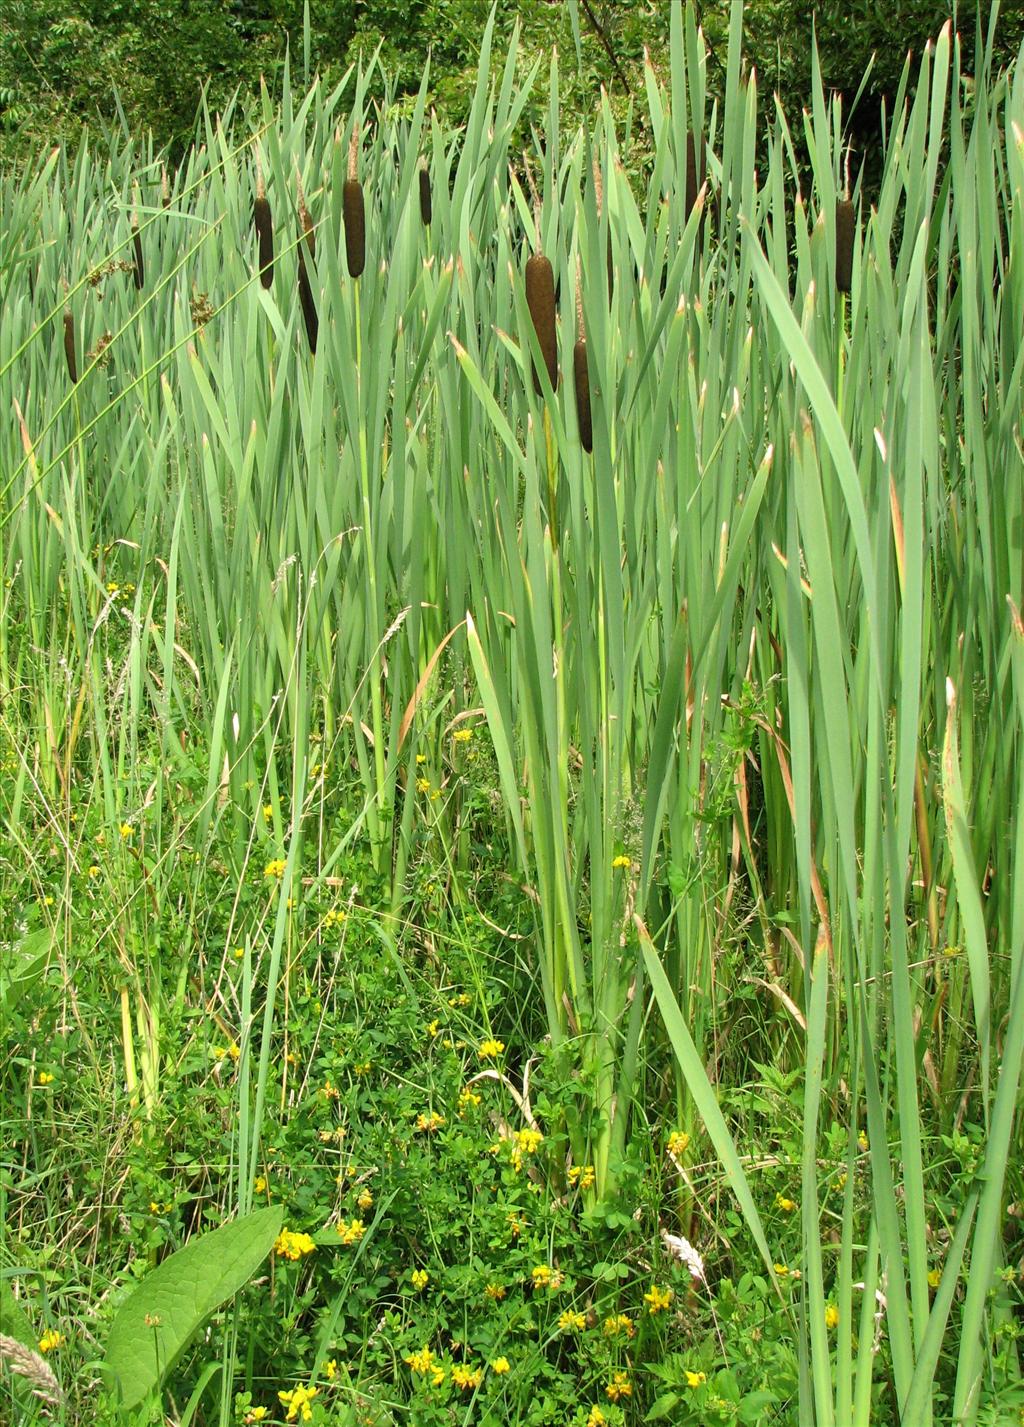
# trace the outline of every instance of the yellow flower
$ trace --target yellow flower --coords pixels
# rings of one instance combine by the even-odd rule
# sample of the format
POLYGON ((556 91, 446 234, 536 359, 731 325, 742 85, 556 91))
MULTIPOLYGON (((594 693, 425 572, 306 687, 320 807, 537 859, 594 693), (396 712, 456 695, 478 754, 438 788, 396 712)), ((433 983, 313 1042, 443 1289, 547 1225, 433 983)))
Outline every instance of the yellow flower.
POLYGON ((436 1038, 440 1031, 439 1021, 435 1019, 427 1026, 427 1035, 432 1038, 436 1038))
POLYGON ((570 1310, 566 1310, 561 1313, 558 1322, 559 1330, 564 1333, 583 1331, 586 1325, 585 1315, 581 1312, 570 1310))
POLYGON ((468 1006, 471 1002, 471 996, 464 992, 450 998, 448 1002, 449 1007, 455 1008, 468 1006))
POLYGON ((533 1268, 531 1275, 533 1286, 536 1289, 550 1286, 553 1277, 552 1270, 548 1265, 538 1265, 533 1268))
POLYGON ((776 1262, 773 1266, 776 1273, 779 1277, 784 1277, 788 1276, 790 1271, 788 1267, 784 1264, 776 1262))
POLYGON ((410 1367, 413 1372, 422 1375, 435 1371, 435 1357, 427 1345, 421 1349, 405 1356, 404 1360, 410 1367))
POLYGON ((64 1335, 55 1329, 52 1329, 47 1331, 39 1341, 38 1346, 41 1353, 45 1354, 62 1345, 64 1341, 64 1335))
POLYGON ((411 1277, 412 1286, 418 1291, 422 1291, 427 1286, 430 1276, 427 1270, 421 1269, 412 1270, 411 1277))
POLYGON ((797 1207, 797 1203, 792 1199, 782 1195, 781 1193, 777 1193, 775 1199, 775 1207, 786 1213, 792 1213, 797 1207))
POLYGON ((496 1039, 490 1038, 485 1040, 480 1044, 478 1054, 481 1059, 487 1059, 496 1058, 501 1055, 505 1048, 504 1043, 496 1039))
POLYGON ((587 1420, 586 1427, 606 1427, 608 1420, 600 1407, 595 1405, 591 1409, 587 1420))
POLYGON ((467 728, 455 731, 452 736, 454 742, 459 743, 468 743, 473 737, 473 729, 467 728))
POLYGON ((671 1288, 654 1285, 644 1296, 644 1300, 649 1306, 649 1312, 653 1314, 668 1309, 674 1296, 674 1292, 671 1288))
POLYGON ((353 1218, 349 1221, 339 1218, 337 1225, 337 1230, 343 1244, 350 1245, 357 1243, 364 1236, 365 1227, 361 1219, 353 1218))
POLYGON ((517 1172, 521 1169, 524 1156, 530 1156, 543 1142, 543 1136, 541 1132, 535 1129, 523 1129, 515 1132, 512 1138, 511 1163, 517 1172))
POLYGON ((677 1157, 682 1155, 688 1147, 690 1140, 690 1136, 685 1132, 677 1131, 673 1131, 670 1135, 667 1142, 667 1151, 669 1154, 677 1157))
POLYGON ((244 1424, 252 1424, 264 1421, 267 1415, 267 1408, 263 1406, 248 1409, 243 1419, 244 1424))
POLYGON ((227 1053, 228 1057, 237 1062, 241 1054, 239 1045, 235 1042, 233 1040, 227 1048, 227 1053))
POLYGON ((52 1073, 45 1071, 40 1071, 37 1077, 38 1084, 43 1085, 48 1085, 54 1081, 54 1076, 52 1073))
POLYGON ((416 788, 419 793, 430 793, 430 782, 428 778, 424 777, 420 777, 416 779, 416 788))
POLYGON ((435 1131, 445 1124, 445 1120, 444 1116, 432 1111, 429 1114, 423 1113, 418 1114, 416 1120, 416 1129, 419 1131, 430 1133, 435 1131))
POLYGON ((325 1375, 328 1381, 332 1381, 336 1376, 337 1372, 337 1363, 335 1359, 330 1359, 325 1365, 325 1375))
POLYGON ((87 872, 87 876, 91 879, 95 879, 101 875, 101 868, 97 865, 93 864, 88 867, 87 872))
POLYGON ((931 1288, 937 1289, 941 1281, 941 1270, 937 1268, 930 1270, 927 1276, 928 1283, 931 1288))
POLYGON ((256 1194, 264 1194, 267 1188, 267 1179, 263 1174, 256 1177, 254 1184, 254 1190, 256 1194))
POLYGON ((507 1357, 501 1356, 492 1361, 490 1365, 492 1369, 496 1374, 501 1375, 508 1373, 510 1370, 510 1364, 507 1357))
POLYGON ((272 820, 274 812, 273 804, 269 804, 264 805, 262 811, 264 819, 268 822, 272 820))
MULTIPOLYGON (((233 954, 236 959, 242 959, 244 956, 244 947, 236 947, 233 954)), ((252 1409, 255 1411, 265 1411, 265 1409, 252 1409)))
POLYGON ((460 1093, 458 1104, 460 1115, 464 1115, 468 1109, 477 1107, 481 1104, 482 1098, 480 1094, 465 1086, 460 1093))
POLYGON ((518 1238, 522 1231, 523 1225, 518 1216, 513 1213, 507 1216, 507 1220, 513 1237, 518 1238))
POLYGON ((353 1067, 353 1072, 356 1077, 364 1077, 369 1075, 372 1067, 372 1063, 369 1059, 365 1061, 356 1063, 353 1067))
POLYGON ((314 1251, 316 1246, 313 1240, 308 1234, 294 1232, 284 1227, 274 1244, 274 1250, 278 1255, 295 1261, 314 1251))
POLYGON ((270 860, 266 865, 264 871, 264 876, 268 878, 280 880, 282 877, 286 867, 286 859, 279 858, 270 860))
POLYGON ((485 1296, 494 1301, 499 1301, 505 1298, 506 1294, 506 1289, 504 1285, 498 1283, 490 1282, 485 1287, 485 1296))
POLYGON ((697 1371, 685 1370, 685 1376, 687 1381, 687 1385, 691 1388, 697 1388, 706 1382, 706 1374, 702 1371, 697 1371))
POLYGON ((422 753, 417 753, 415 760, 417 765, 423 765, 426 761, 426 755, 422 753))
POLYGON ((361 1191, 356 1200, 357 1206, 361 1211, 366 1212, 373 1207, 374 1200, 371 1191, 364 1187, 361 1191))
POLYGON ((858 1145, 862 1152, 867 1152, 869 1148, 869 1142, 866 1132, 862 1129, 858 1135, 858 1145))
POLYGON ((122 840, 130 840, 134 835, 134 829, 132 825, 128 823, 121 823, 119 827, 120 836, 122 840))
POLYGON ((606 1394, 612 1402, 617 1402, 624 1397, 632 1396, 632 1387, 627 1374, 620 1370, 614 1373, 612 1380, 605 1387, 606 1394))
POLYGON ((312 1412, 309 1404, 318 1394, 319 1388, 300 1386, 291 1391, 279 1391, 278 1396, 282 1404, 287 1408, 286 1421, 294 1421, 301 1416, 302 1422, 308 1422, 312 1420, 312 1412))
POLYGON ((327 1078, 322 1089, 322 1093, 326 1099, 330 1100, 339 1098, 339 1090, 333 1084, 329 1078, 327 1078))
POLYGON ((584 1166, 572 1166, 568 1173, 569 1182, 581 1191, 586 1191, 593 1187, 596 1180, 596 1174, 593 1164, 584 1166))
POLYGON ((463 1390, 474 1389, 479 1386, 483 1378, 483 1370, 479 1368, 471 1368, 461 1365, 456 1365, 452 1370, 452 1379, 459 1388, 463 1390))
POLYGON ((620 854, 612 859, 612 869, 631 869, 631 860, 627 855, 620 854))
POLYGON ((621 1333, 630 1339, 634 1336, 635 1328, 632 1320, 627 1314, 617 1314, 606 1318, 602 1328, 605 1336, 617 1336, 621 1333))
POLYGON ((825 1325, 827 1330, 832 1330, 838 1325, 840 1316, 838 1308, 833 1304, 827 1304, 825 1311, 825 1325))

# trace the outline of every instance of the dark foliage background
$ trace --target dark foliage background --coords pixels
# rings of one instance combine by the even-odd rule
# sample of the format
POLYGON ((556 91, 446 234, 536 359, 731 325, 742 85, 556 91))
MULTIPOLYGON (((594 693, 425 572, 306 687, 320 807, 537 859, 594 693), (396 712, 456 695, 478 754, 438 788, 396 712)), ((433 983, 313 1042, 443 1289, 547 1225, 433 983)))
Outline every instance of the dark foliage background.
MULTIPOLYGON (((124 123, 136 134, 148 131, 174 154, 190 141, 203 88, 212 109, 221 109, 235 91, 257 93, 261 74, 274 88, 288 48, 299 72, 303 61, 303 0, 5 0, 0 9, 0 161, 15 162, 62 137, 74 138, 84 125, 124 123)), ((852 100, 874 55, 868 86, 849 127, 855 149, 870 155, 882 101, 895 93, 907 50, 916 55, 949 17, 960 29, 969 67, 973 64, 977 11, 929 0, 846 0, 842 5, 804 0, 748 0, 745 11, 746 53, 759 72, 762 104, 777 90, 792 116, 809 97, 811 25, 816 29, 826 84, 852 100)), ((456 124, 466 112, 479 42, 492 0, 309 0, 310 65, 330 83, 357 57, 381 45, 386 70, 397 78, 397 96, 416 90, 430 55, 433 99, 441 116, 456 124)), ((588 110, 603 83, 623 113, 633 92, 643 112, 642 68, 645 46, 657 66, 666 50, 671 0, 577 0, 583 63, 578 65, 569 3, 564 0, 497 0, 498 36, 508 33, 518 16, 522 24, 524 64, 559 45, 565 113, 588 110)), ((712 52, 709 74, 713 88, 723 78, 729 0, 704 0, 697 8, 712 52)), ((1024 5, 1014 2, 999 10, 995 57, 1000 64, 1015 55, 1024 37, 1024 5)), ((982 24, 990 25, 997 6, 981 5, 982 24)), ((523 122, 543 123, 540 107, 523 122)))

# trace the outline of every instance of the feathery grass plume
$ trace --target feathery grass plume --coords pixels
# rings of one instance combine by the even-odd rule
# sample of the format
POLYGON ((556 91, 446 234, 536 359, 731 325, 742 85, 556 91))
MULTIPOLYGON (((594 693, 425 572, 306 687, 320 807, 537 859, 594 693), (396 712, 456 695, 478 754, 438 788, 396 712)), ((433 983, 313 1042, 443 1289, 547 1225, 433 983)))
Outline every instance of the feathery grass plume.
POLYGON ((63 1401, 63 1394, 54 1372, 43 1356, 6 1334, 0 1334, 0 1360, 10 1372, 25 1378, 30 1385, 33 1395, 50 1405, 59 1406, 63 1401))
POLYGON ((358 159, 359 127, 357 122, 353 128, 349 151, 348 166, 348 176, 343 187, 343 212, 348 274, 353 278, 360 278, 365 266, 365 210, 362 186, 357 176, 358 159))
POLYGON ((144 284, 144 260, 137 212, 133 210, 131 222, 134 250, 133 276, 136 289, 142 291, 144 284))
POLYGON ((836 201, 836 285, 839 292, 848 294, 851 290, 855 228, 855 215, 854 206, 851 200, 846 198, 836 201))
POLYGON ((593 449, 592 419, 587 348, 583 318, 581 277, 577 268, 576 286, 577 338, 573 351, 573 365, 574 387, 578 424, 581 442, 588 455, 593 449))
POLYGON ((429 227, 432 220, 432 199, 430 175, 426 166, 421 166, 419 173, 419 195, 421 218, 423 225, 429 227))
POLYGON ((273 264, 274 258, 272 214, 266 195, 261 163, 257 157, 257 184, 254 205, 254 224, 258 240, 259 269, 262 286, 266 289, 270 289, 273 282, 273 264))
POLYGON ((300 176, 296 173, 296 179, 300 233, 300 241, 297 248, 298 266, 298 285, 300 301, 310 349, 315 356, 317 348, 319 321, 308 273, 301 238, 305 238, 311 258, 315 258, 315 235, 311 218, 306 205, 300 176))

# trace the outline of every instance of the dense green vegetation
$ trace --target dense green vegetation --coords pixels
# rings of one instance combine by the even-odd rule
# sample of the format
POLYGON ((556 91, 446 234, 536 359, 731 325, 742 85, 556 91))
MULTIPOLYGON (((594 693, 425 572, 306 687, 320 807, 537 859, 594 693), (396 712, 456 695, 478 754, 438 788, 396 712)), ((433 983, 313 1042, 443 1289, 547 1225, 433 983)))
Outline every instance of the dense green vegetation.
POLYGON ((823 1427, 1017 1423, 1024 1408, 1024 1124, 1024 58, 993 33, 969 56, 948 26, 897 79, 869 206, 838 95, 827 95, 812 46, 805 114, 768 109, 745 62, 740 0, 724 25, 675 5, 657 63, 632 70, 633 106, 603 100, 583 125, 575 44, 540 60, 541 34, 488 23, 457 128, 375 61, 308 85, 301 55, 257 96, 199 116, 197 142, 168 157, 132 126, 45 152, 0 179, 0 567, 1 1010, 8 1053, 0 1067, 0 1412, 19 1423, 632 1426, 645 1421, 823 1427))

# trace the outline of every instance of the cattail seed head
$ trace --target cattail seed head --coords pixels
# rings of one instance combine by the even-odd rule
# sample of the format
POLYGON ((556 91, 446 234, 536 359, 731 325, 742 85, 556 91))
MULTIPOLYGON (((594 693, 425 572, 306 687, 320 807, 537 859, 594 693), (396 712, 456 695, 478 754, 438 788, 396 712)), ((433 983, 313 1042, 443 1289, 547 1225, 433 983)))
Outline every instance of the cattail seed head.
MULTIPOLYGON (((535 253, 528 260, 526 266, 526 298, 552 389, 556 389, 558 381, 557 346, 555 311, 554 276, 551 262, 543 254, 535 253)), ((534 383, 536 391, 541 392, 539 375, 534 368, 534 383)))
POLYGON ((65 309, 63 320, 64 348, 68 373, 72 384, 77 384, 78 379, 74 323, 73 315, 70 307, 65 309))
POLYGON ((273 265, 274 255, 272 214, 265 192, 262 170, 258 164, 256 196, 254 203, 254 224, 258 241, 258 252, 260 279, 264 289, 270 289, 273 282, 273 265))
POLYGON ((305 257, 301 245, 297 248, 298 258, 298 283, 299 295, 310 351, 315 355, 317 349, 319 321, 318 316, 306 265, 305 257))
POLYGON ((573 351, 573 363, 574 385, 578 425, 582 446, 589 455, 593 449, 592 417, 586 340, 580 339, 575 343, 573 351))
POLYGON ((850 293, 851 287, 855 230, 855 212, 853 203, 848 198, 837 201, 836 210, 836 286, 839 293, 850 293))
POLYGON ((421 218, 423 225, 429 227, 432 220, 432 197, 430 175, 426 167, 421 167, 419 171, 419 195, 421 218))
POLYGON ((131 223, 133 237, 134 253, 133 278, 136 289, 142 291, 144 284, 144 260, 137 214, 133 213, 131 223))
POLYGON ((697 143, 694 133, 690 130, 686 137, 686 161, 685 204, 686 218, 688 219, 696 203, 700 185, 698 178, 697 143))
POLYGON ((343 186, 343 213, 344 221, 347 265, 350 276, 355 279, 361 276, 365 266, 365 211, 362 185, 357 178, 349 178, 343 186))
POLYGON ((161 173, 161 195, 162 207, 165 209, 170 206, 171 198, 171 194, 169 178, 166 168, 162 166, 161 173))

